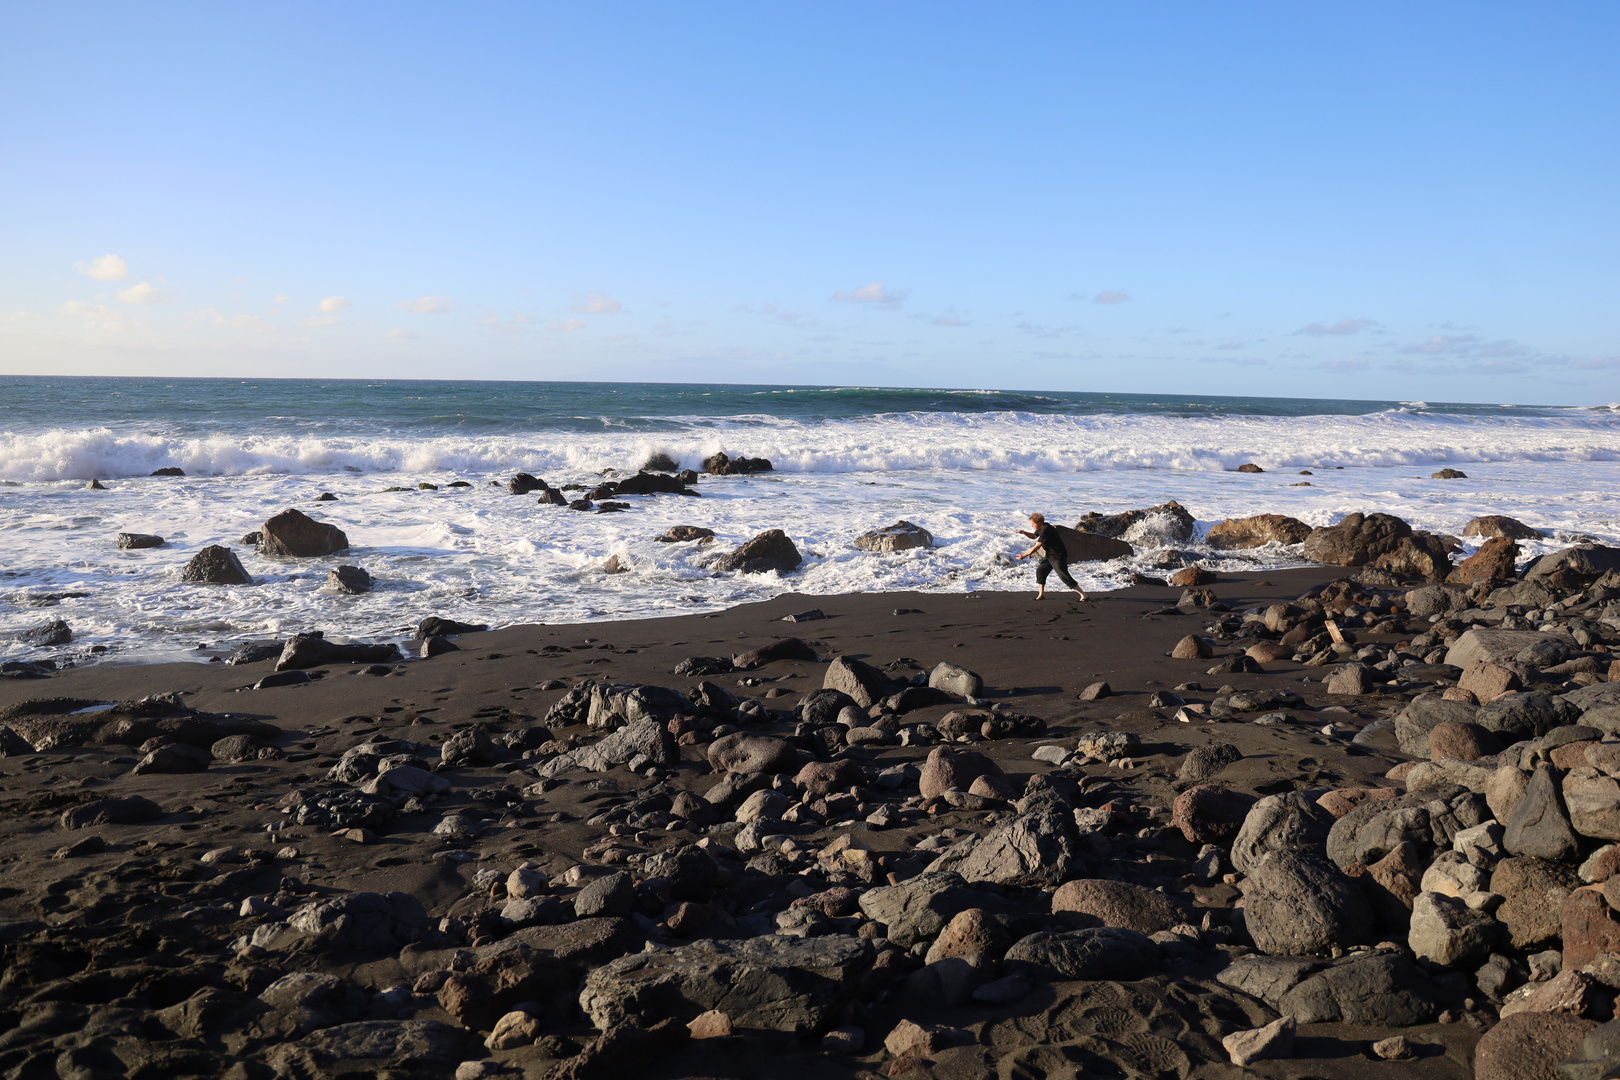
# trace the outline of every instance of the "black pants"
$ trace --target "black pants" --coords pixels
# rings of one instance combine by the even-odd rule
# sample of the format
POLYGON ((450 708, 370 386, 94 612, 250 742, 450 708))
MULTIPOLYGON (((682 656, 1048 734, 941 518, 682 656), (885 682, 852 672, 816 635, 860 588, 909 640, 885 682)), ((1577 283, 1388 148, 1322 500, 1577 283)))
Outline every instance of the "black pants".
POLYGON ((1055 560, 1048 556, 1043 558, 1037 567, 1035 576, 1037 585, 1043 587, 1050 573, 1055 571, 1060 579, 1071 589, 1078 589, 1078 585, 1068 570, 1066 561, 1055 560))

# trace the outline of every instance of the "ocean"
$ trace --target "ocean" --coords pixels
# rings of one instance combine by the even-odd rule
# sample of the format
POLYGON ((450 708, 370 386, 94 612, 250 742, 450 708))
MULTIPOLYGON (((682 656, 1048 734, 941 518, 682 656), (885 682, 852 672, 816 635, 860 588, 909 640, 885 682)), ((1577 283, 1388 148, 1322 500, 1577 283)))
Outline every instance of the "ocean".
MULTIPOLYGON (((790 591, 812 594, 881 590, 1032 590, 1031 567, 1011 562, 1028 511, 1068 524, 1089 510, 1112 512, 1179 500, 1203 531, 1222 518, 1281 512, 1321 526, 1355 510, 1396 513, 1420 528, 1456 534, 1476 514, 1510 514, 1546 532, 1545 541, 1525 543, 1525 558, 1578 540, 1620 541, 1620 404, 1572 407, 970 390, 518 382, 0 377, 0 656, 107 662, 198 660, 235 643, 318 629, 337 639, 400 641, 427 614, 498 625, 621 619, 709 611, 790 591), (770 458, 775 471, 743 477, 702 477, 698 497, 628 497, 625 513, 577 513, 490 485, 525 470, 556 486, 593 483, 662 453, 693 469, 714 452, 770 458), (342 527, 353 547, 332 558, 298 561, 262 558, 239 538, 287 506, 342 527), (706 560, 767 528, 783 528, 807 556, 790 576, 714 574, 706 560), (181 584, 184 563, 207 544, 232 544, 258 583, 238 588, 181 584), (876 556, 852 547, 858 534, 903 518, 934 533, 935 548, 876 556), (378 583, 371 594, 333 597, 319 591, 328 569, 343 562, 364 567, 378 583), (59 617, 74 629, 73 644, 41 651, 8 639, 16 631, 59 617), (718 545, 660 544, 653 539, 677 523, 714 529, 718 545), (119 531, 161 534, 164 548, 119 552, 119 531), (1443 466, 1466 471, 1466 480, 1430 480, 1443 466), (610 575, 602 566, 614 554, 631 572, 610 575), (184 469, 184 478, 149 476, 164 467, 184 469), (1251 461, 1265 473, 1234 472, 1251 461)), ((1086 589, 1103 591, 1175 558, 1150 523, 1133 536, 1135 559, 1073 568, 1086 589)), ((1277 547, 1219 556, 1195 541, 1175 549, 1231 570, 1300 565, 1297 550, 1277 547)))

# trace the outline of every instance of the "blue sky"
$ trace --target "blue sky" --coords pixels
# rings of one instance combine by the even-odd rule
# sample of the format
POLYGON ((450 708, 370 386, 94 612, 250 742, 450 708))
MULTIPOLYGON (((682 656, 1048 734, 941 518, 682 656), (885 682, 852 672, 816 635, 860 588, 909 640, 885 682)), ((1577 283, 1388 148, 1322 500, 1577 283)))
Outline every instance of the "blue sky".
POLYGON ((1614 4, 1095 4, 85 5, 17 3, 0 20, 0 372, 799 382, 1580 403, 1620 400, 1620 66, 1613 61, 1620 11, 1614 4))

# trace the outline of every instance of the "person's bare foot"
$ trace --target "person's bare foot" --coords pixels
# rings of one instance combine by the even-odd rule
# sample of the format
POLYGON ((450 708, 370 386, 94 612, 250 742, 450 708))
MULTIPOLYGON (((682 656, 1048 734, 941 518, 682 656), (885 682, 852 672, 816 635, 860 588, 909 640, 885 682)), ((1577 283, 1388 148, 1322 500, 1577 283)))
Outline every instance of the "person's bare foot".
POLYGON ((1084 601, 1088 598, 1084 591, 1077 588, 1074 591, 1080 600, 1084 601))
POLYGON ((1035 598, 1037 601, 1044 600, 1045 596, 1044 590, 1040 592, 1038 592, 1035 598))

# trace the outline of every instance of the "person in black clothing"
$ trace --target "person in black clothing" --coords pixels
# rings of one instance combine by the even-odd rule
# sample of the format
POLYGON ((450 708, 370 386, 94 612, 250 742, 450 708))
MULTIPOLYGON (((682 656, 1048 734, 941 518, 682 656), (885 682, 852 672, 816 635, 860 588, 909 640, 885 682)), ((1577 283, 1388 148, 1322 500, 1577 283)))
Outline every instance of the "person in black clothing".
POLYGON ((1019 530, 1019 534, 1035 541, 1031 548, 1016 557, 1021 560, 1037 553, 1042 552, 1042 560, 1036 571, 1036 580, 1038 588, 1037 600, 1044 599, 1046 578, 1054 570, 1061 580, 1077 594, 1082 601, 1087 597, 1069 572, 1067 553, 1058 530, 1047 521, 1042 513, 1037 512, 1029 515, 1031 531, 1019 530))

